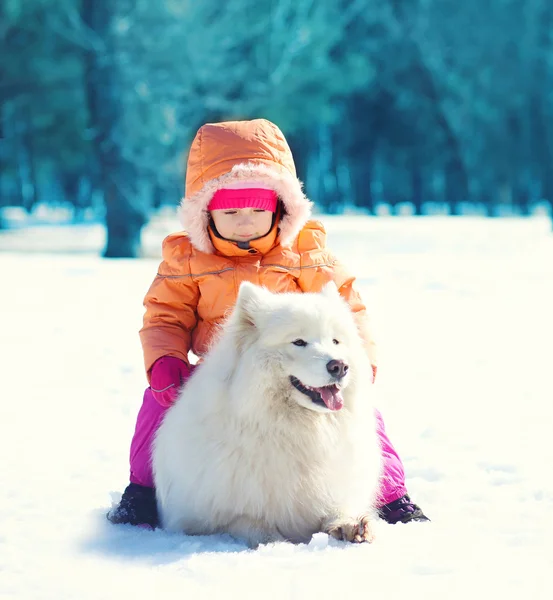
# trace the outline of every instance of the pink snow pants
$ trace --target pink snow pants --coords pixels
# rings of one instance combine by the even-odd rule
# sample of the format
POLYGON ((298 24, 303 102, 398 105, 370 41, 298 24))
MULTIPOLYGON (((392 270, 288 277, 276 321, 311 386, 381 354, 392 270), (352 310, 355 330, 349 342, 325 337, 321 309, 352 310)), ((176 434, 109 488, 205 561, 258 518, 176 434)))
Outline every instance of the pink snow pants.
MULTIPOLYGON (((131 444, 130 453, 130 482, 149 487, 154 487, 151 460, 151 448, 153 437, 159 426, 167 408, 161 406, 154 398, 150 388, 146 388, 142 405, 138 414, 135 431, 131 444)), ((378 505, 381 506, 399 498, 407 493, 405 485, 405 478, 403 465, 386 434, 383 420, 380 412, 376 410, 377 429, 382 449, 384 466, 378 505)))

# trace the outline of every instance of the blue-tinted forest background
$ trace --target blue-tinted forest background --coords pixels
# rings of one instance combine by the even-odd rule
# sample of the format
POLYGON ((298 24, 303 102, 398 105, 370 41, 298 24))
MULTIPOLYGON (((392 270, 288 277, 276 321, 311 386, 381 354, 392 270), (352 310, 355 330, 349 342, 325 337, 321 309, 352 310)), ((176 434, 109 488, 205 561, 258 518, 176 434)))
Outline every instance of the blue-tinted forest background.
POLYGON ((0 229, 11 227, 7 209, 15 207, 31 216, 38 206, 66 206, 73 221, 104 220, 108 231, 104 256, 138 256, 141 230, 159 207, 176 205, 182 195, 187 148, 198 127, 205 122, 263 117, 276 121, 289 139, 305 189, 321 212, 414 213, 442 212, 454 215, 475 212, 493 217, 504 213, 526 215, 550 210, 553 199, 553 5, 551 0, 139 0, 2 0, 0 7, 0 229))

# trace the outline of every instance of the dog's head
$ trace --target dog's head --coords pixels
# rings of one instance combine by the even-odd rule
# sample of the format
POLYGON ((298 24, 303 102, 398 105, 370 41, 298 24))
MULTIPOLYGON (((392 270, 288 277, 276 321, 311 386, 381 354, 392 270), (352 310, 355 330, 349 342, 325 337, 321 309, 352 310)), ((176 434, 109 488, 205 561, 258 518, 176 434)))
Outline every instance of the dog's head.
POLYGON ((349 307, 341 297, 333 283, 327 284, 320 293, 293 293, 273 294, 265 289, 246 282, 241 285, 236 305, 229 322, 239 355, 249 364, 244 368, 263 369, 263 373, 253 373, 252 378, 262 378, 266 384, 287 391, 283 396, 310 410, 320 412, 339 411, 347 402, 346 390, 367 366, 363 345, 353 316, 349 307))

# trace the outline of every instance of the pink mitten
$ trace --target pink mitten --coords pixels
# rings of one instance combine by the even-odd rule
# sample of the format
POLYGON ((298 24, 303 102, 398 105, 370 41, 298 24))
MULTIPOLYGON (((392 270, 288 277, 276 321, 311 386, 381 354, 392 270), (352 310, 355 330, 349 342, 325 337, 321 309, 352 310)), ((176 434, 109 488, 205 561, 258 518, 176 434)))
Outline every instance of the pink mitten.
POLYGON ((150 386, 155 399, 162 407, 169 407, 174 403, 181 387, 188 378, 190 374, 190 370, 187 364, 183 361, 175 357, 169 356, 164 356, 156 361, 151 369, 150 386))

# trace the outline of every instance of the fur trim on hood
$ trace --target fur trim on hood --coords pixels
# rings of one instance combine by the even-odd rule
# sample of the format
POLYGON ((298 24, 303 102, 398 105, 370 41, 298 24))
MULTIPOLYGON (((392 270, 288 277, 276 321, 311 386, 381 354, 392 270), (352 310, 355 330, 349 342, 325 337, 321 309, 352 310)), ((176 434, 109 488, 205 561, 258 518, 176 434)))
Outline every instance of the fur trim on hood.
POLYGON ((208 232, 209 214, 207 207, 214 193, 225 186, 235 186, 243 181, 246 188, 252 182, 263 184, 277 193, 283 204, 285 211, 279 223, 281 245, 290 246, 310 217, 312 204, 302 192, 302 184, 297 177, 291 151, 280 129, 272 123, 262 118, 251 121, 237 121, 203 125, 198 132, 191 145, 188 161, 186 180, 186 192, 179 211, 181 222, 195 248, 206 253, 214 253, 214 248, 208 232))

